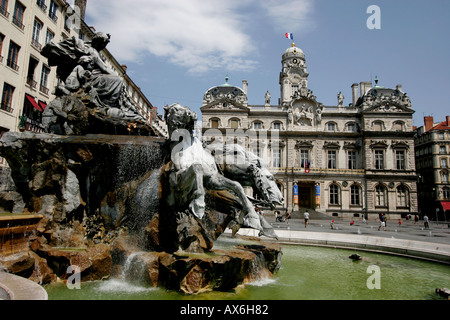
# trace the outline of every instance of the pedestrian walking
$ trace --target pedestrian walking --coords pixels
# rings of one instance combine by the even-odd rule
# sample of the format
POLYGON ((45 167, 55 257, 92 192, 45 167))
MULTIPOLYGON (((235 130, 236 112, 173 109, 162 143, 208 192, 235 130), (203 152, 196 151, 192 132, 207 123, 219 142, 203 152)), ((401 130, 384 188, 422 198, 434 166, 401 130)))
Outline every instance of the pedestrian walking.
POLYGON ((289 222, 291 218, 291 213, 288 211, 286 214, 285 221, 287 224, 288 226, 289 224, 289 222))
POLYGON ((380 213, 379 216, 380 226, 379 224, 378 230, 379 232, 382 227, 384 231, 386 230, 386 226, 384 214, 382 213, 380 213))
POLYGON ((417 224, 419 221, 419 216, 416 214, 414 218, 414 224, 417 224))
POLYGON ((425 215, 423 219, 424 219, 424 225, 425 229, 429 229, 429 219, 427 215, 425 215))
POLYGON ((306 212, 305 210, 304 216, 305 224, 305 228, 308 226, 309 222, 310 215, 307 210, 306 212))

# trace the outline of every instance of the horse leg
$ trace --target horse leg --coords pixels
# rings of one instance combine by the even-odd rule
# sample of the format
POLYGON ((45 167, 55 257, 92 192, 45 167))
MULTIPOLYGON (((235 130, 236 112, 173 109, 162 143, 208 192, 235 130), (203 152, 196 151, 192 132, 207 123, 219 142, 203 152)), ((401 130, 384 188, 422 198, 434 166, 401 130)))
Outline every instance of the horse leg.
POLYGON ((206 177, 206 175, 204 181, 206 189, 215 190, 230 190, 235 193, 238 197, 243 207, 242 213, 239 219, 240 224, 245 224, 254 229, 263 230, 261 224, 259 215, 255 211, 252 204, 249 200, 245 194, 244 190, 241 185, 237 182, 233 181, 218 174, 212 176, 206 177))

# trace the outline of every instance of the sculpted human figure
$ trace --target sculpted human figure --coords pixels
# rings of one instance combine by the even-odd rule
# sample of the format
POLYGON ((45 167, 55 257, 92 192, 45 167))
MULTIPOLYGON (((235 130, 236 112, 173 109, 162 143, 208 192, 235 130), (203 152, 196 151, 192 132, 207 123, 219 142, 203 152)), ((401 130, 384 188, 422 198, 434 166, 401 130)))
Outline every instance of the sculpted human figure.
POLYGON ((115 118, 130 120, 143 120, 136 105, 132 101, 125 89, 125 84, 122 78, 117 75, 102 59, 100 52, 105 49, 110 41, 110 35, 101 32, 96 33, 91 42, 85 42, 75 37, 65 40, 59 43, 55 43, 51 41, 42 49, 42 55, 48 58, 49 65, 58 67, 57 72, 59 79, 64 83, 57 87, 56 95, 68 95, 81 89, 88 93, 93 103, 101 110, 105 113, 115 118))

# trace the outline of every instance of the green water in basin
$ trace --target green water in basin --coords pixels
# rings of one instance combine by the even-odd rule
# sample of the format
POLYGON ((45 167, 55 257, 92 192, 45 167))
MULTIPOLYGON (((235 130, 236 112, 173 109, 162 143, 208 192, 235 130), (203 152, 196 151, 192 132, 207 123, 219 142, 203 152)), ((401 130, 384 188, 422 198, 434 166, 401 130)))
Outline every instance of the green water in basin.
MULTIPOLYGON (((350 250, 289 245, 283 247, 282 267, 273 279, 262 279, 253 283, 240 287, 231 292, 213 292, 190 296, 158 288, 153 288, 130 284, 118 279, 86 283, 81 283, 81 289, 70 290, 63 284, 52 285, 46 287, 50 300, 204 300, 356 300, 427 300, 442 299, 435 292, 436 288, 450 287, 450 266, 408 258, 350 250), (358 253, 363 259, 359 261, 349 259, 350 254, 358 253), (379 288, 368 289, 368 279, 371 287, 379 284, 379 288), (374 266, 377 272, 373 272, 374 266)), ((226 239, 214 247, 225 247, 234 243, 232 239, 226 239)))

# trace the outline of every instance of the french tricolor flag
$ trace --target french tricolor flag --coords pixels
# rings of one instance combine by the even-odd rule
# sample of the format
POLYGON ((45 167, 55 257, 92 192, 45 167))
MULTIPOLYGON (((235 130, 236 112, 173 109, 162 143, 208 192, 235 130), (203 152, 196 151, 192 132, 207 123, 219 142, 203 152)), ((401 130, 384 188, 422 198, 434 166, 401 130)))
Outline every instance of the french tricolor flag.
POLYGON ((293 34, 291 33, 286 33, 285 36, 288 40, 289 39, 293 40, 294 38, 293 39, 293 34))

